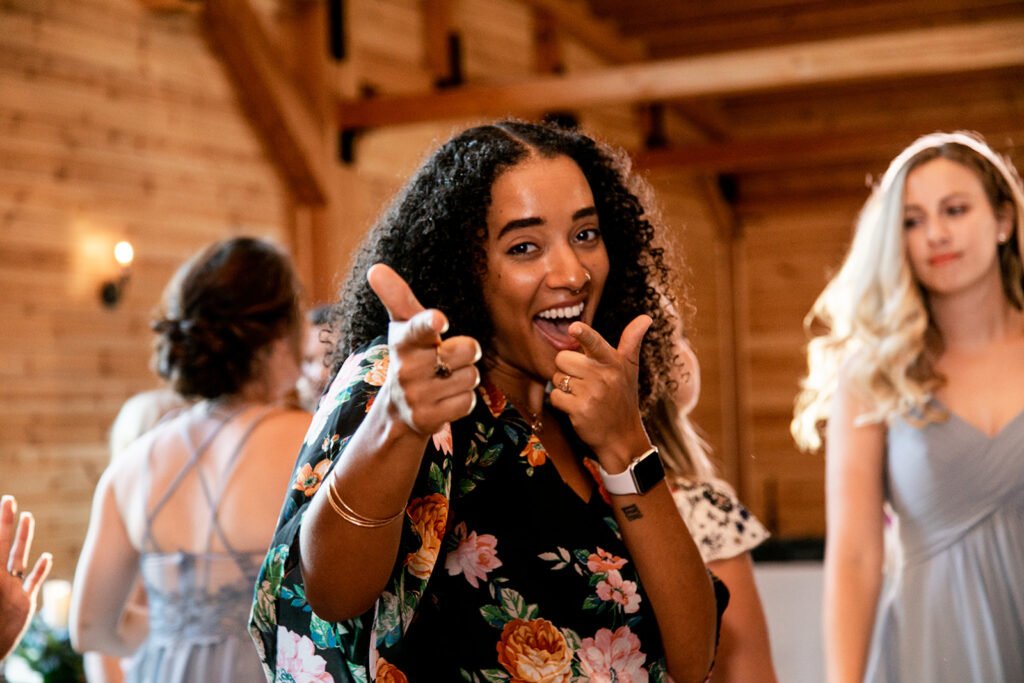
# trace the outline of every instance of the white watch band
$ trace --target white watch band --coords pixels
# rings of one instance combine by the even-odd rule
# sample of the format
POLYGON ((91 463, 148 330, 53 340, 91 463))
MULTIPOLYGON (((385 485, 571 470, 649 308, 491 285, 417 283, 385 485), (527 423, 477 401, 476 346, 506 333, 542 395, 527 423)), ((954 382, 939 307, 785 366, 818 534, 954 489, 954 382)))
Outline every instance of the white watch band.
POLYGON ((652 447, 633 460, 624 472, 616 474, 608 474, 598 462, 598 468, 604 487, 610 494, 617 495, 642 494, 646 492, 641 490, 634 474, 634 467, 649 456, 659 458, 657 447, 652 447))

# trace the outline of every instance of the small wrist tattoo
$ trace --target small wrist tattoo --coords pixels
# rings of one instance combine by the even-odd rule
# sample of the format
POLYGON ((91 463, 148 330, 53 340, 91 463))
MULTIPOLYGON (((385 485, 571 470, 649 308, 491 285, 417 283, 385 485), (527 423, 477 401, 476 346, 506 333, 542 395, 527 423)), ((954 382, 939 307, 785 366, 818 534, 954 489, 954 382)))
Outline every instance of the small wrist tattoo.
POLYGON ((643 517, 643 515, 639 508, 635 505, 632 504, 621 508, 622 511, 628 521, 634 521, 643 517))

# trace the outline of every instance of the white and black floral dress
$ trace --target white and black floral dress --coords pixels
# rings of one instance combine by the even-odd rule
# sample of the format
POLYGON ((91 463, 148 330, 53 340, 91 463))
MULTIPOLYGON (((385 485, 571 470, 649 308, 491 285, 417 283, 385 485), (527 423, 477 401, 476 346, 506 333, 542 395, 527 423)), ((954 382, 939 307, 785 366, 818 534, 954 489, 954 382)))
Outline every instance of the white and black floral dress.
POLYGON ((717 478, 707 482, 694 483, 686 480, 677 480, 672 487, 673 498, 691 533, 705 563, 731 558, 752 550, 768 538, 770 534, 757 518, 741 504, 731 486, 723 480, 717 478))

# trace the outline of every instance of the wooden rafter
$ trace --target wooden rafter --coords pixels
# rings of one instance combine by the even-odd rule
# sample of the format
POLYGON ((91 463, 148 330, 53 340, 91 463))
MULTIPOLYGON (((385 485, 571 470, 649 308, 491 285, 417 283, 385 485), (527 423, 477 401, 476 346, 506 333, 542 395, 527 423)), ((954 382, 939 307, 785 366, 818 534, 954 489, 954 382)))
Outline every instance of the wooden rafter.
POLYGON ((650 58, 646 48, 640 41, 624 39, 610 23, 598 19, 592 15, 586 7, 564 0, 523 0, 523 4, 543 13, 563 31, 585 45, 596 54, 613 63, 625 63, 641 61, 650 58))
POLYGON ((281 65, 283 60, 278 58, 271 42, 266 35, 248 0, 205 0, 204 13, 215 49, 221 54, 240 87, 240 93, 248 111, 265 141, 267 150, 275 159, 288 185, 300 202, 314 205, 323 204, 329 191, 331 155, 327 151, 331 146, 324 138, 322 129, 309 104, 281 65))
POLYGON ((685 167, 695 171, 707 173, 737 173, 807 167, 833 162, 841 162, 856 158, 867 159, 875 157, 888 158, 923 132, 967 125, 972 128, 984 131, 990 140, 998 140, 1003 133, 1012 133, 1014 122, 1002 116, 985 116, 974 118, 960 125, 940 120, 929 122, 918 119, 904 127, 894 126, 882 131, 839 133, 823 137, 777 138, 737 142, 693 145, 651 150, 638 153, 635 160, 637 165, 645 168, 668 167, 685 167))
POLYGON ((442 83, 452 79, 451 66, 450 43, 454 30, 453 12, 451 0, 422 0, 424 22, 423 29, 424 55, 424 63, 431 74, 435 83, 442 83))
POLYGON ((337 107, 337 121, 342 128, 373 127, 421 121, 504 115, 510 113, 692 98, 788 89, 824 83, 876 79, 890 79, 937 74, 977 71, 1024 64, 1024 20, 1005 20, 966 26, 921 29, 877 35, 813 42, 619 66, 556 77, 541 77, 518 84, 465 87, 439 93, 381 97, 365 100, 341 100, 337 107))
MULTIPOLYGON (((532 7, 538 28, 547 33, 547 45, 539 44, 545 51, 539 51, 539 73, 553 73, 554 69, 544 68, 558 60, 559 66, 561 57, 553 57, 559 50, 555 32, 572 37, 611 64, 633 63, 649 60, 651 56, 648 49, 641 41, 626 38, 609 22, 596 18, 588 8, 570 0, 523 0, 526 5, 532 7)), ((706 108, 692 102, 678 102, 672 104, 672 110, 707 139, 718 140, 724 137, 724 127, 719 119, 706 108)))

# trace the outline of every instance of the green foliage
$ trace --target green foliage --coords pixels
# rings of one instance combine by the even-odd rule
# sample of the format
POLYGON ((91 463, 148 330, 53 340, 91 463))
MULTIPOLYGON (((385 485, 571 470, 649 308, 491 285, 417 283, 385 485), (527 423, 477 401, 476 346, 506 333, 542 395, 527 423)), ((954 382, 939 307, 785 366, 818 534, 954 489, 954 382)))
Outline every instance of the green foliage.
POLYGON ((24 638, 13 654, 24 660, 31 669, 42 676, 43 683, 86 683, 82 658, 72 647, 67 629, 53 629, 37 614, 32 620, 24 638))

